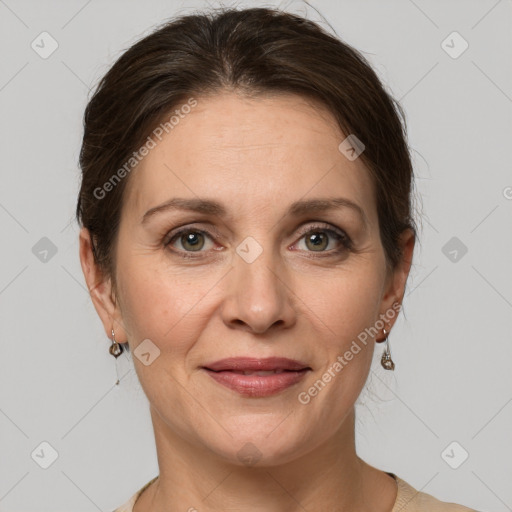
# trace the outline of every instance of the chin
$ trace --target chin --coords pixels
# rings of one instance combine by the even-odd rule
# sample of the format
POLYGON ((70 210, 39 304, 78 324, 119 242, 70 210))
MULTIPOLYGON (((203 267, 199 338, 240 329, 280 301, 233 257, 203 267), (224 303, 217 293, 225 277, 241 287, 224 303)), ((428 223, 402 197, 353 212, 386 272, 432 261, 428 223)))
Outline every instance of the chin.
POLYGON ((219 438, 204 440, 205 444, 211 451, 231 464, 243 467, 272 467, 286 464, 294 460, 304 453, 308 451, 305 447, 303 433, 295 436, 291 428, 281 429, 277 428, 275 423, 271 428, 265 429, 258 428, 237 430, 241 434, 231 437, 225 432, 221 443, 219 438))

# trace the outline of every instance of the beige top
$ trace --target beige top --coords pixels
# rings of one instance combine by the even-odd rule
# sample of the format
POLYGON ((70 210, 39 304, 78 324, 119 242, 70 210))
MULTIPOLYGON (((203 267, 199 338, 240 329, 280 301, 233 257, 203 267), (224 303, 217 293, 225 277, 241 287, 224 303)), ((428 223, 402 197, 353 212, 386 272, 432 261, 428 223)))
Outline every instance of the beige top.
MULTIPOLYGON (((430 495, 418 491, 409 484, 394 474, 392 473, 387 473, 396 480, 398 489, 396 499, 391 512, 478 512, 473 509, 452 503, 442 502, 430 495)), ((157 476, 151 480, 140 489, 124 504, 112 512, 132 512, 136 500, 145 489, 159 477, 157 476)))

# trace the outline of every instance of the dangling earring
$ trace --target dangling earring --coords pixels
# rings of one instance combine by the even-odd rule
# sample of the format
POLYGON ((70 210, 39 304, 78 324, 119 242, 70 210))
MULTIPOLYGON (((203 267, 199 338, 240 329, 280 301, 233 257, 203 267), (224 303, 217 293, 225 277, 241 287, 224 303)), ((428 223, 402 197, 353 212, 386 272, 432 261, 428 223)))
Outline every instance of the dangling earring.
POLYGON ((116 359, 116 368, 117 380, 114 385, 119 385, 120 381, 119 377, 119 373, 117 363, 117 358, 123 353, 124 349, 122 345, 116 342, 115 337, 114 329, 112 327, 112 344, 109 348, 109 350, 110 354, 114 356, 116 359))
POLYGON ((386 342, 386 347, 382 355, 381 362, 382 367, 387 370, 394 370, 395 366, 394 362, 392 360, 389 345, 388 337, 389 333, 387 332, 385 328, 384 327, 383 332, 386 338, 383 340, 378 341, 381 342, 386 342))
POLYGON ((123 352, 123 348, 120 344, 116 342, 115 337, 114 329, 112 328, 111 332, 112 334, 112 344, 109 349, 110 354, 112 355, 117 359, 123 352))

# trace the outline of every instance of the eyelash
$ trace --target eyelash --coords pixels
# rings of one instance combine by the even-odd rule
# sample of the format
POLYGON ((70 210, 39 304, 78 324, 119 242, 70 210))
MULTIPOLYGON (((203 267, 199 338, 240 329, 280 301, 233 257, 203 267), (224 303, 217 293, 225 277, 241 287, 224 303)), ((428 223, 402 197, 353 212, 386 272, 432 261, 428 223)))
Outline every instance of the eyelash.
MULTIPOLYGON (((327 257, 337 255, 353 249, 353 244, 351 239, 344 231, 336 229, 324 224, 317 224, 300 231, 300 240, 306 235, 313 232, 318 231, 327 233, 340 242, 343 247, 329 251, 319 251, 319 254, 327 253, 322 256, 313 256, 316 257, 327 257)), ((173 242, 183 234, 188 233, 200 233, 209 237, 212 238, 213 234, 206 230, 193 228, 189 227, 185 227, 175 232, 164 240, 164 247, 181 257, 189 259, 199 258, 204 251, 185 251, 173 249, 170 248, 173 242), (197 256, 193 254, 197 252, 197 256)), ((308 252, 315 253, 315 251, 306 251, 308 252)))

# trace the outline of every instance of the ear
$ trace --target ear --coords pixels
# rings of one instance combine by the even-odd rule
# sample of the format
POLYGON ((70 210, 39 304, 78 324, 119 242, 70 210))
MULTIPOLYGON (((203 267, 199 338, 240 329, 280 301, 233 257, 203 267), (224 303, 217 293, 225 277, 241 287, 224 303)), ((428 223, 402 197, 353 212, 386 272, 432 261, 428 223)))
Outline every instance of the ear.
POLYGON ((398 306, 401 308, 405 291, 406 282, 409 274, 412 262, 415 243, 415 238, 414 233, 411 229, 407 229, 400 235, 399 242, 402 252, 402 258, 394 270, 389 271, 382 299, 380 314, 383 315, 392 308, 397 313, 390 318, 386 315, 386 331, 390 331, 398 316, 398 306))
POLYGON ((104 275, 95 262, 90 234, 87 228, 82 227, 79 236, 79 253, 82 270, 95 308, 103 324, 105 332, 108 338, 111 339, 111 330, 114 329, 116 342, 121 343, 127 342, 126 333, 112 285, 111 278, 104 275))

